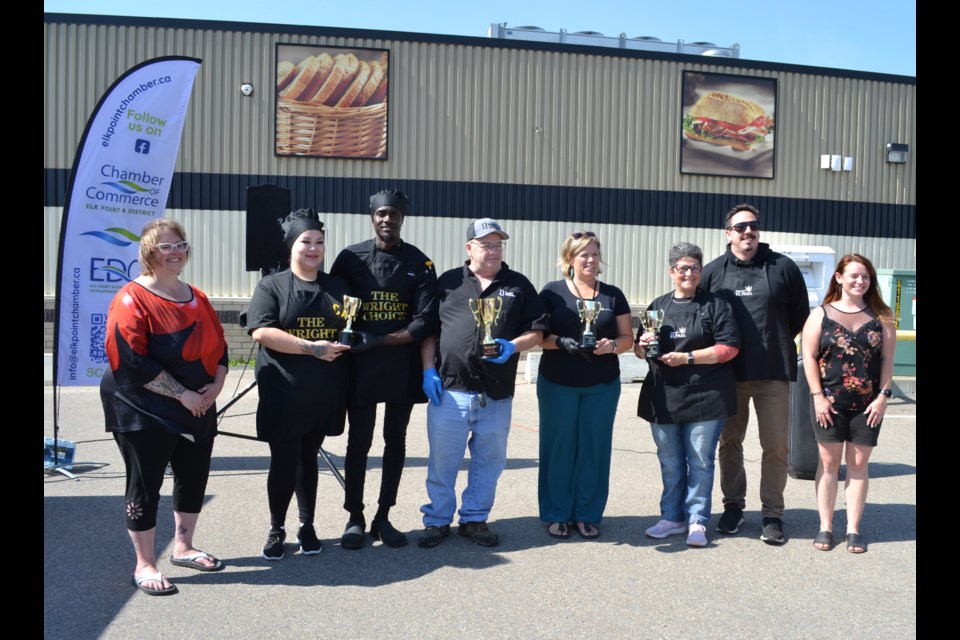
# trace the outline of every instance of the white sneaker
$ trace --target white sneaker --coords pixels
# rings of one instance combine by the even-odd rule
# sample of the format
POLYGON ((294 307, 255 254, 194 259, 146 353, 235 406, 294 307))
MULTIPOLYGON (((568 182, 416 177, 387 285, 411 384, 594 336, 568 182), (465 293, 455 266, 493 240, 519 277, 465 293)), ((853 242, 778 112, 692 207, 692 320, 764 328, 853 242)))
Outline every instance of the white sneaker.
POLYGON ((690 524, 688 530, 687 545, 695 547, 703 547, 707 545, 706 529, 704 525, 698 524, 690 524))
POLYGON ((645 531, 646 536, 657 539, 662 539, 672 535, 679 535, 687 532, 686 524, 682 522, 676 522, 662 519, 645 531))

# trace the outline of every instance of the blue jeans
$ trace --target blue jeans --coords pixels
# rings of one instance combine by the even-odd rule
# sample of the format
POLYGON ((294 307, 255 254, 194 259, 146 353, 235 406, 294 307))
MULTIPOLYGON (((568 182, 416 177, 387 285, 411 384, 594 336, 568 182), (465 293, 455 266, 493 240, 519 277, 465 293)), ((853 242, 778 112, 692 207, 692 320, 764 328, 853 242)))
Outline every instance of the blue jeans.
POLYGON ((663 487, 660 505, 662 518, 670 521, 705 525, 711 515, 711 504, 714 479, 714 463, 718 443, 725 419, 694 423, 674 424, 661 424, 651 423, 652 434, 657 446, 657 454, 660 462, 663 487))
POLYGON ((427 418, 429 457, 426 487, 430 502, 421 507, 424 526, 443 526, 451 523, 456 509, 456 479, 467 447, 470 452, 467 485, 461 496, 460 523, 486 521, 494 502, 497 482, 506 464, 507 442, 510 428, 513 397, 500 400, 485 399, 485 407, 480 406, 481 393, 443 390, 440 406, 428 405, 427 418))

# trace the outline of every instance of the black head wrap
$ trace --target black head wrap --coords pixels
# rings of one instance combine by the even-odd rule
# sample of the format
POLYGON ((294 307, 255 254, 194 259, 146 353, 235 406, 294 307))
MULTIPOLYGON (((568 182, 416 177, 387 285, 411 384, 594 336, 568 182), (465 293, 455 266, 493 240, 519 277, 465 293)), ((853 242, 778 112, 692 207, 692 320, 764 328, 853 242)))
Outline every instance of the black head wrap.
POLYGON ((398 190, 383 190, 370 197, 370 215, 374 214, 380 207, 391 207, 397 209, 401 214, 406 215, 406 210, 409 200, 405 194, 398 190))
POLYGON ((284 233, 284 241, 288 249, 292 249, 292 245, 300 235, 306 231, 315 230, 322 232, 324 231, 324 224, 320 221, 316 212, 312 209, 300 209, 289 214, 281 223, 281 227, 284 233))

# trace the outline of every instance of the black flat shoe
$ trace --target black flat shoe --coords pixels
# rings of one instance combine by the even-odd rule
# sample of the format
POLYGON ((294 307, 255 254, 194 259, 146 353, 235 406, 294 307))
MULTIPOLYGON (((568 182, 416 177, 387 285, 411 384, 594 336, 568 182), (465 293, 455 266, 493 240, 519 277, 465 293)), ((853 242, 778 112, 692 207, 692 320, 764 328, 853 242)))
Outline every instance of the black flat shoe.
POLYGON ((344 549, 354 550, 361 549, 364 545, 364 524, 352 521, 347 523, 344 533, 341 538, 341 547, 344 549))
POLYGON ((389 547, 396 548, 405 546, 408 542, 407 536, 403 533, 395 529, 391 523, 386 519, 381 521, 373 521, 370 528, 370 535, 375 539, 379 540, 389 547))

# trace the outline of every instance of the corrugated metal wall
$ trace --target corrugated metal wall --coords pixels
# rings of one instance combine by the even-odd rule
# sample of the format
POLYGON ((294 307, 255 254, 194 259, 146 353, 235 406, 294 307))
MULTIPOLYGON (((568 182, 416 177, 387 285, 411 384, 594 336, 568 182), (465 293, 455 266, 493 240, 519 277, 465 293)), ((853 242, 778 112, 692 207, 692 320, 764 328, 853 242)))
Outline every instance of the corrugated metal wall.
MULTIPOLYGON (((234 176, 306 176, 449 181, 453 190, 477 182, 665 191, 876 203, 915 206, 916 86, 910 83, 755 68, 733 61, 623 57, 615 51, 593 54, 495 46, 497 40, 472 45, 303 34, 255 32, 270 25, 250 25, 250 31, 166 27, 44 23, 44 169, 69 169, 89 113, 114 79, 135 64, 160 55, 185 55, 203 58, 188 112, 177 172, 234 176), (273 156, 275 43, 386 48, 391 51, 388 161, 277 157, 273 156), (681 73, 686 69, 778 79, 776 178, 771 180, 681 175, 678 168, 681 73), (907 165, 890 165, 882 159, 886 142, 910 142, 912 158, 907 165), (840 154, 856 158, 852 173, 819 170, 820 154, 840 154), (248 99, 239 92, 241 82, 252 82, 256 92, 248 99)), ((724 242, 718 210, 716 229, 675 226, 678 212, 664 210, 661 227, 591 224, 591 210, 582 210, 583 224, 537 222, 533 220, 502 221, 513 236, 505 259, 539 285, 560 275, 553 267, 561 239, 575 228, 590 227, 602 235, 608 280, 622 287, 632 302, 646 302, 667 288, 664 262, 668 246, 678 240, 697 242, 711 258, 721 252, 724 242)), ((221 210, 170 210, 170 215, 184 222, 198 249, 186 277, 215 297, 247 297, 258 276, 244 272, 244 213, 221 210)), ((481 202, 474 211, 425 211, 430 217, 408 219, 403 236, 430 254, 442 270, 461 261, 465 219, 485 216, 481 202)), ((878 267, 915 268, 916 238, 867 238, 763 232, 763 240, 774 243, 830 245, 839 253, 858 251, 872 257, 878 267)), ((365 215, 327 214, 332 234, 327 243, 331 252, 371 235, 365 215)), ((60 207, 45 207, 44 295, 53 295, 60 207)), ((214 194, 214 202, 237 201, 232 194, 214 194)))
MULTIPOLYGON (((671 287, 666 270, 667 253, 671 245, 680 241, 692 242, 703 248, 705 261, 724 252, 726 241, 723 231, 683 227, 630 227, 606 224, 564 224, 524 221, 503 221, 503 227, 511 235, 503 258, 512 268, 524 274, 538 287, 562 276, 556 265, 561 244, 568 234, 578 229, 593 229, 600 238, 605 265, 602 279, 621 288, 631 303, 645 304, 671 287)), ((245 272, 245 215, 239 212, 224 212, 169 210, 170 217, 180 220, 196 249, 184 273, 185 279, 213 297, 249 297, 260 278, 259 272, 245 272)), ((915 241, 898 239, 762 232, 762 240, 773 245, 798 245, 829 246, 839 255, 855 252, 871 257, 875 264, 900 265, 892 268, 914 268, 915 241)), ((468 222, 460 218, 429 218, 409 216, 402 230, 402 238, 418 247, 433 259, 439 271, 456 267, 465 260, 465 232, 468 222)), ((339 251, 350 244, 373 237, 369 217, 364 214, 326 214, 322 217, 328 229, 326 267, 330 266, 339 251)), ((45 246, 54 258, 45 262, 43 295, 51 296, 55 290, 56 235, 59 224, 59 208, 46 208, 45 246)))

